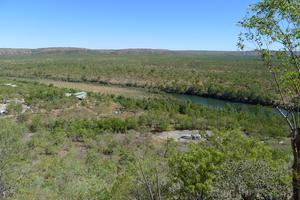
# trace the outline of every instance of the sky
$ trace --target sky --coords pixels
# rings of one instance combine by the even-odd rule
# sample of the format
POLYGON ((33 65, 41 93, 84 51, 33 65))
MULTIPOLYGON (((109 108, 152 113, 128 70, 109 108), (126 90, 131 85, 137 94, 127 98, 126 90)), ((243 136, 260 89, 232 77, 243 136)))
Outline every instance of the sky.
POLYGON ((160 49, 185 50, 237 50, 236 44, 238 35, 241 29, 235 24, 245 16, 248 5, 258 2, 255 0, 0 0, 0 48, 31 48, 54 47, 77 47, 97 49, 151 48, 160 49))

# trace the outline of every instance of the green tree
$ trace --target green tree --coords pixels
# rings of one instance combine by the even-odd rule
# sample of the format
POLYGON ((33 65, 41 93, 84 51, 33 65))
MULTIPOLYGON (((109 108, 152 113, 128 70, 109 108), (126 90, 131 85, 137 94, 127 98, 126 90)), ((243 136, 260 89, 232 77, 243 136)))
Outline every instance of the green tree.
POLYGON ((288 184, 290 180, 284 164, 286 158, 279 156, 274 160, 276 154, 270 148, 253 139, 248 138, 236 131, 231 132, 215 134, 215 136, 208 141, 197 144, 192 144, 186 152, 178 153, 170 160, 170 173, 172 174, 173 180, 178 189, 176 193, 179 199, 192 199, 196 200, 211 199, 228 199, 249 200, 260 199, 264 200, 273 199, 285 199, 289 194, 288 184))
POLYGON ((279 101, 277 108, 279 112, 286 121, 290 128, 291 143, 294 159, 292 168, 293 170, 293 193, 294 199, 300 200, 300 137, 299 116, 300 80, 300 60, 299 56, 300 38, 300 0, 263 0, 263 1, 250 6, 249 10, 245 18, 238 24, 243 27, 245 31, 240 34, 238 45, 241 49, 252 43, 261 55, 265 64, 272 74, 274 82, 274 87, 277 92, 279 101))
POLYGON ((214 186, 212 190, 209 195, 209 199, 237 200, 246 199, 250 200, 254 199, 261 200, 267 200, 271 199, 284 200, 289 199, 291 195, 289 184, 288 184, 290 180, 288 176, 286 176, 286 170, 287 166, 273 166, 269 161, 261 160, 252 160, 248 159, 244 160, 242 159, 240 160, 229 160, 225 161, 222 165, 222 170, 218 171, 216 180, 214 182, 214 186))
POLYGON ((173 182, 180 186, 179 187, 177 193, 180 199, 191 199, 195 200, 200 199, 204 199, 212 188, 213 182, 215 178, 215 172, 220 169, 220 164, 223 158, 223 156, 220 152, 215 149, 209 148, 200 148, 194 145, 188 152, 178 155, 171 160, 170 164, 171 172, 174 178, 173 182))
POLYGON ((152 149, 151 145, 146 145, 133 152, 122 152, 120 162, 122 165, 119 169, 125 169, 123 173, 118 175, 118 177, 113 184, 112 193, 112 199, 125 199, 148 200, 157 200, 172 199, 171 197, 173 196, 169 174, 169 169, 167 159, 177 152, 177 144, 172 140, 168 140, 164 145, 159 148, 152 149))

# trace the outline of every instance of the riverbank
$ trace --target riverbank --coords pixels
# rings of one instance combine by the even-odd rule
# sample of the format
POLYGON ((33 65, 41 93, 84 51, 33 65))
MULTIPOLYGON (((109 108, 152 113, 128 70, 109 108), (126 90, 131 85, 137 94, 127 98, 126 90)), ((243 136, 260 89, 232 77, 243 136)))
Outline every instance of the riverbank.
MULTIPOLYGON (((257 137, 266 142, 270 138, 281 138, 286 136, 288 132, 287 126, 282 118, 278 115, 269 107, 258 106, 226 102, 221 100, 211 99, 194 96, 183 96, 177 97, 171 94, 157 93, 152 93, 139 89, 117 87, 83 83, 70 83, 66 82, 49 80, 25 79, 1 78, 0 81, 3 83, 1 87, 3 99, 21 97, 25 97, 26 102, 36 113, 31 116, 39 114, 43 118, 47 119, 44 126, 49 128, 49 121, 59 121, 59 124, 64 125, 76 120, 84 126, 86 125, 95 128, 100 118, 105 118, 105 122, 117 127, 124 132, 128 130, 133 129, 139 132, 143 131, 157 133, 164 131, 180 130, 225 130, 238 129, 249 136, 257 137), (83 100, 66 96, 65 94, 87 90, 87 98, 83 100), (10 84, 16 85, 16 87, 7 86, 10 84), (107 118, 112 119, 107 121, 107 118), (96 121, 90 119, 97 119, 96 121)), ((33 122, 39 124, 39 120, 33 122)), ((96 129, 94 134, 98 134, 96 129)))
POLYGON ((113 84, 101 84, 94 82, 87 82, 72 81, 72 82, 57 80, 47 79, 27 78, 23 78, 9 77, 12 79, 34 82, 37 82, 61 88, 65 88, 77 90, 82 90, 88 92, 98 92, 103 94, 112 95, 120 95, 125 97, 137 99, 148 98, 173 98, 182 101, 189 102, 214 109, 229 110, 240 112, 242 111, 255 114, 260 113, 268 113, 272 112, 277 113, 274 107, 268 105, 250 104, 245 103, 241 102, 230 101, 222 99, 183 94, 171 93, 166 93, 162 91, 158 90, 154 90, 138 87, 133 87, 121 85, 113 84))
MULTIPOLYGON (((215 93, 206 93, 199 91, 195 91, 192 89, 187 89, 187 91, 179 91, 175 89, 162 87, 163 88, 155 87, 150 87, 142 84, 134 83, 120 83, 108 81, 87 80, 83 81, 74 79, 68 79, 68 80, 61 78, 57 78, 53 77, 49 78, 23 77, 7 76, 10 78, 17 79, 32 80, 49 84, 53 84, 53 81, 59 82, 61 84, 57 84, 57 86, 66 84, 72 88, 71 84, 79 84, 89 86, 96 86, 104 89, 100 92, 109 93, 110 88, 114 90, 117 88, 117 90, 110 93, 121 92, 122 94, 131 93, 134 97, 134 91, 140 91, 147 90, 147 94, 148 92, 155 94, 163 92, 168 94, 175 95, 185 95, 194 96, 213 99, 220 100, 232 103, 236 103, 253 105, 257 105, 273 107, 280 105, 279 101, 267 100, 250 99, 246 97, 237 97, 231 96, 227 94, 223 94, 219 92, 215 93), (108 88, 108 90, 105 89, 108 88)), ((95 91, 93 87, 92 87, 90 91, 95 91)), ((83 87, 88 91, 90 90, 86 87, 83 87)), ((144 96, 146 93, 142 92, 144 96)), ((141 94, 135 93, 139 96, 141 94)))

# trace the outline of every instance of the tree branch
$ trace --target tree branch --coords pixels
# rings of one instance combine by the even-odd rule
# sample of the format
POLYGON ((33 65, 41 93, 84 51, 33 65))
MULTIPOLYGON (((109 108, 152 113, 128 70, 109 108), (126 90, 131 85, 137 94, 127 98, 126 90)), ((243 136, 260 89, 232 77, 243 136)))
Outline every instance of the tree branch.
POLYGON ((288 115, 285 115, 279 107, 277 106, 276 108, 283 117, 287 122, 291 130, 294 130, 295 128, 288 118, 288 115))
POLYGON ((148 181, 145 175, 142 167, 139 161, 138 160, 138 165, 140 172, 141 172, 143 181, 145 184, 149 193, 151 200, 155 200, 154 195, 152 191, 151 186, 148 181))

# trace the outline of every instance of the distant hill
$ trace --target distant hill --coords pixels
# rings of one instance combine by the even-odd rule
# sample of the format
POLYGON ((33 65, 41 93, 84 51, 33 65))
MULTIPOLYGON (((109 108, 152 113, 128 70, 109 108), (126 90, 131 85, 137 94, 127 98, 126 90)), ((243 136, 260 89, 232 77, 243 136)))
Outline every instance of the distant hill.
POLYGON ((17 49, 5 48, 1 48, 0 51, 0 56, 11 55, 30 55, 32 54, 32 50, 30 49, 17 49))
POLYGON ((81 53, 86 52, 89 50, 87 49, 81 48, 77 48, 59 47, 55 47, 53 48, 47 48, 29 49, 21 49, 15 48, 17 49, 9 48, 0 48, 0 56, 13 56, 24 55, 43 54, 53 54, 72 53, 81 53))
POLYGON ((99 54, 117 54, 115 55, 122 54, 163 54, 184 53, 190 54, 213 55, 229 55, 227 56, 234 55, 257 55, 257 52, 253 51, 214 51, 192 50, 178 50, 156 49, 88 49, 84 48, 64 47, 51 47, 49 48, 28 49, 8 48, 0 48, 0 56, 24 56, 28 55, 47 54, 71 54, 75 53, 82 54, 92 53, 99 54))

